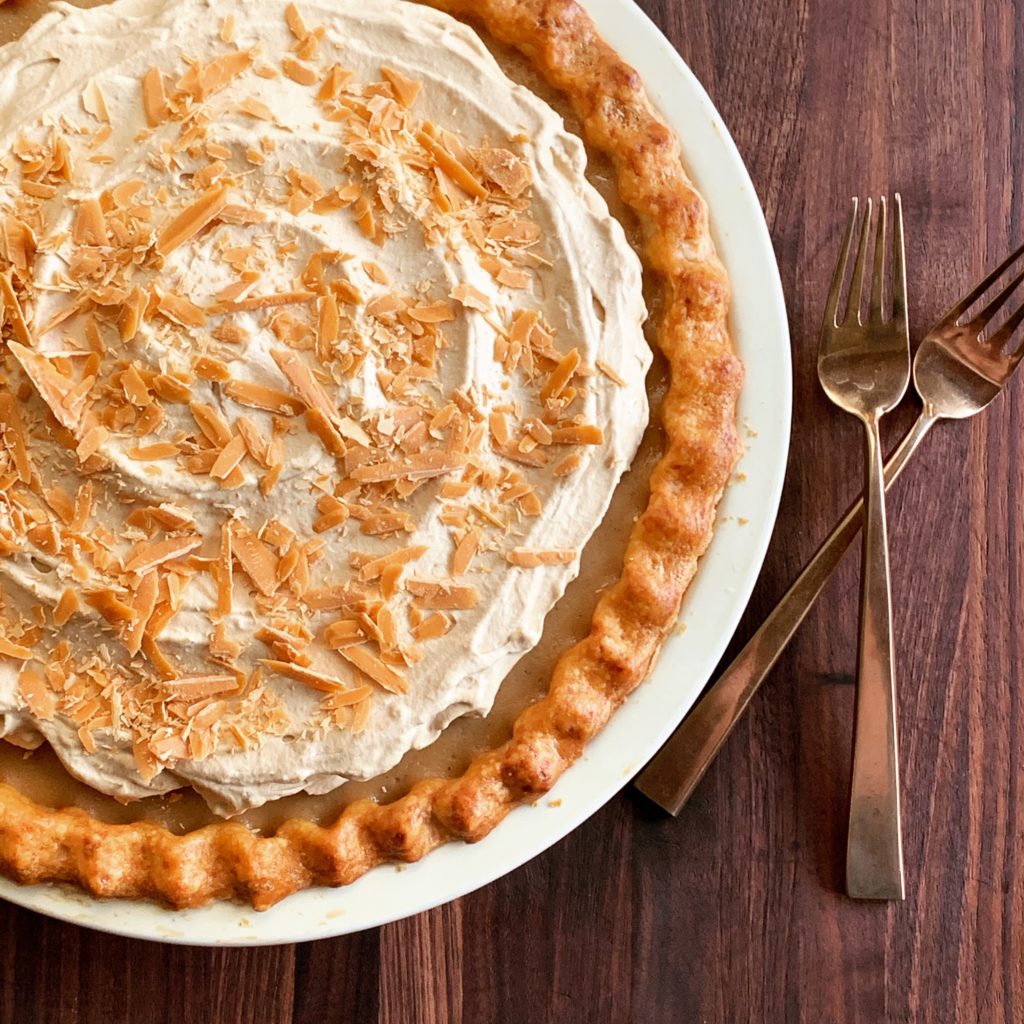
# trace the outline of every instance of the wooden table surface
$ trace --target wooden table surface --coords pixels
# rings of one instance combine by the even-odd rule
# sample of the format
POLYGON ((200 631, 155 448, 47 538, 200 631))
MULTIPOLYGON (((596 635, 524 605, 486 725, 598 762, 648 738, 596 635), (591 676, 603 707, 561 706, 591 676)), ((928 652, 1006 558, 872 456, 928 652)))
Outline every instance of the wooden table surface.
MULTIPOLYGON (((857 558, 850 555, 683 814, 670 821, 628 789, 556 848, 482 891, 411 920, 346 938, 252 951, 190 950, 107 937, 0 905, 0 1021, 33 1022, 379 1022, 383 1024, 697 1022, 1018 1022, 1024 1019, 1024 778, 1018 767, 1024 724, 1018 705, 1022 620, 1022 380, 983 417, 937 430, 889 501, 899 677, 908 898, 902 905, 855 905, 841 895, 857 610, 857 558)), ((962 288, 1024 237, 1016 178, 1024 153, 1024 0, 746 0, 648 0, 644 4, 704 83, 739 145, 766 209, 789 306, 795 360, 793 445, 778 530, 733 650, 752 632, 860 486, 859 426, 827 405, 813 374, 817 327, 847 199, 854 192, 903 191, 914 339, 962 288)), ((889 425, 891 439, 909 423, 909 405, 889 425)))

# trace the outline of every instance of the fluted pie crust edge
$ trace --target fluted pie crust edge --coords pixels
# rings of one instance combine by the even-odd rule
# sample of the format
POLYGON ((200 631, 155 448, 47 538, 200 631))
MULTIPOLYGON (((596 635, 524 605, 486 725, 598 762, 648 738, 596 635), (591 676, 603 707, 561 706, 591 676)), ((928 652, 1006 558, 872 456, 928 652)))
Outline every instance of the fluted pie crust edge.
POLYGON ((712 535, 716 507, 739 453, 735 410, 744 375, 727 331, 729 285, 710 238, 705 204, 683 170, 676 138, 651 107, 638 76, 599 35, 587 11, 571 0, 426 0, 430 5, 479 24, 493 37, 520 50, 551 85, 569 100, 583 124, 587 142, 614 160, 620 197, 638 217, 644 232, 644 263, 662 291, 656 340, 670 367, 670 386, 660 409, 666 437, 664 454, 651 475, 649 503, 631 532, 620 580, 600 596, 589 635, 559 659, 546 697, 518 716, 511 741, 477 757, 459 779, 424 779, 394 803, 355 802, 329 827, 293 818, 268 837, 257 835, 240 823, 221 822, 181 836, 148 821, 120 826, 104 822, 75 807, 57 810, 40 806, 7 785, 0 784, 0 872, 21 883, 66 882, 101 897, 152 898, 178 909, 231 898, 265 909, 304 887, 346 885, 385 861, 416 861, 443 842, 482 840, 514 807, 546 792, 647 675, 677 617, 683 596, 712 535))

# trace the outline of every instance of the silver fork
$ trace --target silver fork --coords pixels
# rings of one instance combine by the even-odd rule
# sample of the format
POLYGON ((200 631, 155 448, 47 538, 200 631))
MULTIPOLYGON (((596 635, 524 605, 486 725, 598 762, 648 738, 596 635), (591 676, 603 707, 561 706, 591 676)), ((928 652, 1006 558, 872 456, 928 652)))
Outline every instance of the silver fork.
POLYGON ((886 201, 879 200, 867 317, 863 315, 864 283, 872 219, 872 202, 868 198, 845 312, 840 302, 857 222, 858 202, 853 198, 848 225, 827 302, 818 355, 818 376, 825 393, 839 407, 863 421, 866 439, 866 498, 863 535, 857 685, 845 884, 850 897, 870 899, 903 899, 904 895, 890 580, 880 419, 903 399, 911 375, 901 202, 896 194, 892 251, 891 314, 886 307, 884 288, 886 260, 886 201))
MULTIPOLYGON (((857 499, 764 622, 635 781, 638 789, 672 815, 679 813, 822 590, 861 527, 864 500, 857 499)), ((929 330, 917 350, 912 377, 923 407, 917 419, 885 466, 886 488, 897 479, 935 423, 945 419, 963 419, 981 412, 998 396, 1024 357, 1024 344, 1009 348, 1024 318, 1023 301, 998 325, 997 318, 1024 277, 1016 276, 977 314, 962 324, 965 314, 979 303, 1024 254, 1024 244, 974 286, 929 330)))

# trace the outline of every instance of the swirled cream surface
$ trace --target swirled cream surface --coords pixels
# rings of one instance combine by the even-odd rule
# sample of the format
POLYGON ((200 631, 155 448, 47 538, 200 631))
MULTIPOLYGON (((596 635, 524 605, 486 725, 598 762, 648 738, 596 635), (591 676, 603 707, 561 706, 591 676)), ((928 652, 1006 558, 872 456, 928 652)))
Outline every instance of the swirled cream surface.
POLYGON ((191 785, 222 815, 301 791, 316 793, 382 773, 464 713, 486 713, 508 668, 539 640, 545 616, 578 570, 579 553, 604 512, 647 422, 641 269, 620 228, 584 177, 585 150, 546 103, 507 79, 473 31, 449 17, 404 0, 287 5, 272 0, 125 0, 87 12, 60 4, 0 55, 0 291, 5 309, 0 370, 0 735, 28 747, 47 740, 73 775, 124 800, 191 785))

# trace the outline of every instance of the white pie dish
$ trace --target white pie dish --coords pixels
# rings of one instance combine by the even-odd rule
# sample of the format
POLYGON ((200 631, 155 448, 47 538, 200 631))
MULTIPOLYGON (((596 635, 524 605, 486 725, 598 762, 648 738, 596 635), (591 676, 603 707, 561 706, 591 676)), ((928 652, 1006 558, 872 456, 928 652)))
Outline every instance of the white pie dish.
POLYGON ((747 367, 747 382, 740 405, 740 424, 747 451, 722 504, 715 537, 686 600, 681 621, 688 627, 667 643, 657 670, 589 747, 585 756, 537 806, 517 809, 492 835, 476 846, 448 845, 412 867, 380 867, 350 887, 302 892, 259 915, 248 908, 221 903, 198 910, 171 912, 149 903, 96 901, 76 891, 53 887, 22 887, 0 880, 0 895, 24 906, 83 925, 142 938, 197 944, 248 945, 301 941, 350 932, 404 917, 469 892, 513 869, 565 835, 611 797, 659 746, 695 699, 728 642, 756 580, 774 522, 787 454, 790 406, 790 364, 785 312, 775 261, 759 204, 737 150, 702 88, 665 39, 630 0, 589 0, 587 5, 600 28, 626 60, 641 68, 649 93, 683 140, 687 168, 711 206, 713 234, 735 290, 731 322, 739 351, 747 367))

